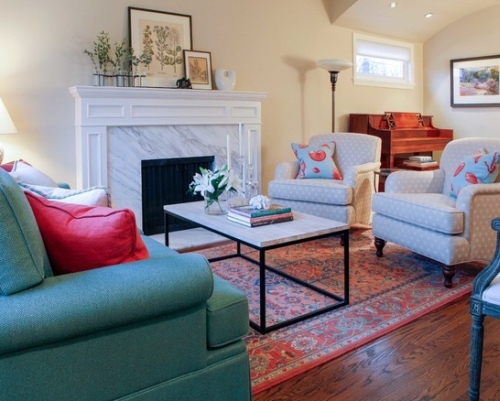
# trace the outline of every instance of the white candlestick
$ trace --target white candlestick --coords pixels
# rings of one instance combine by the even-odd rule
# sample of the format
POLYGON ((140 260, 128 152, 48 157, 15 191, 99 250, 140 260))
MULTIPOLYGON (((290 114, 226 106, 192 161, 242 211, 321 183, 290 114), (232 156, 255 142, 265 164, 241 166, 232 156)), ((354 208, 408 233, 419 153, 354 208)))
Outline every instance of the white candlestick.
POLYGON ((240 158, 242 157, 243 153, 243 145, 242 140, 243 142, 242 133, 242 125, 243 124, 239 123, 239 128, 238 132, 239 138, 239 154, 240 158))
POLYGON ((248 143, 248 164, 253 164, 252 149, 252 134, 251 130, 249 130, 247 131, 248 143))
POLYGON ((227 135, 227 169, 230 170, 231 168, 231 154, 230 137, 231 136, 227 135))

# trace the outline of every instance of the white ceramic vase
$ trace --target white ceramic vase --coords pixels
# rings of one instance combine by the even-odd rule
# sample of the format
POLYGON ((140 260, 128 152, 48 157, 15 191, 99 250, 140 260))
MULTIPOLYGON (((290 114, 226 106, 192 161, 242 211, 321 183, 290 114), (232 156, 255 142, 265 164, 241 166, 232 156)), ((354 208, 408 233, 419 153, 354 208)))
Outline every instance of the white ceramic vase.
POLYGON ((231 69, 216 69, 215 74, 215 81, 217 89, 223 91, 232 91, 234 88, 236 80, 236 72, 231 69))

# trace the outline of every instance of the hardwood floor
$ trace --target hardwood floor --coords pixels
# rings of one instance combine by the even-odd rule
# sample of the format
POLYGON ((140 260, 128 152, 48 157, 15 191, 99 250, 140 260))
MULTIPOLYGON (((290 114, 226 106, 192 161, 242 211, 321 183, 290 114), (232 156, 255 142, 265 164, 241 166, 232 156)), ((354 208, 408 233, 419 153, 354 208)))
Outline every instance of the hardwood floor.
MULTIPOLYGON (((329 400, 342 401, 408 401, 412 400, 455 401, 468 401, 470 319, 469 308, 469 296, 464 296, 455 302, 421 318, 372 343, 290 380, 254 396, 254 401, 272 400, 277 401, 325 401, 329 400)), ((485 332, 483 366, 481 389, 481 400, 500 401, 500 320, 487 317, 485 321, 485 332)))

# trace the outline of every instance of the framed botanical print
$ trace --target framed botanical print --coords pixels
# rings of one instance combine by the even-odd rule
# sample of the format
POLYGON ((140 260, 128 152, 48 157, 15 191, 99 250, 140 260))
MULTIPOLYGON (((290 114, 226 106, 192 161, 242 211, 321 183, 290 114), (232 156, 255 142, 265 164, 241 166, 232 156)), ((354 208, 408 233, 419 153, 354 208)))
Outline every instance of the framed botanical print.
POLYGON ((212 89, 212 77, 211 56, 211 52, 184 50, 185 72, 186 78, 190 80, 193 89, 212 89))
POLYGON ((176 87, 176 81, 184 76, 185 70, 183 52, 192 48, 192 39, 191 16, 160 11, 129 7, 129 42, 133 52, 132 62, 142 77, 142 86, 151 87, 176 87))

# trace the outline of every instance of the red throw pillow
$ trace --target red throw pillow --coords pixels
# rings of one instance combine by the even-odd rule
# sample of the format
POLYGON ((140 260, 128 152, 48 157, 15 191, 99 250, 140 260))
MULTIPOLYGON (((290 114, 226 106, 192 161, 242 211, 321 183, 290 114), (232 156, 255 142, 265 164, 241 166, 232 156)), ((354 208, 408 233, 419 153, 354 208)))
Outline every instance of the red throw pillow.
POLYGON ((54 274, 62 274, 75 272, 134 261, 148 258, 148 251, 142 239, 136 226, 134 213, 128 209, 116 209, 105 207, 95 207, 51 201, 27 192, 25 194, 31 206, 38 224, 54 274))

